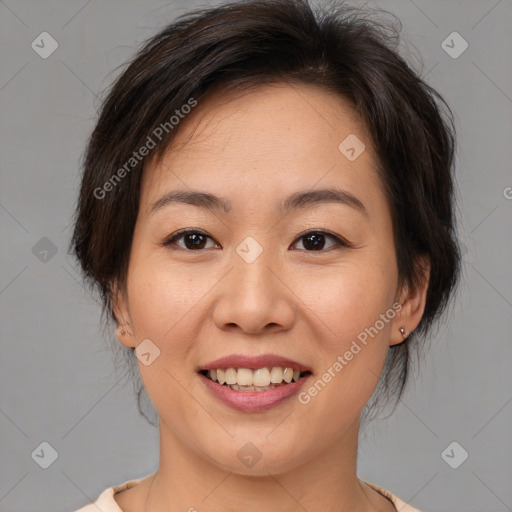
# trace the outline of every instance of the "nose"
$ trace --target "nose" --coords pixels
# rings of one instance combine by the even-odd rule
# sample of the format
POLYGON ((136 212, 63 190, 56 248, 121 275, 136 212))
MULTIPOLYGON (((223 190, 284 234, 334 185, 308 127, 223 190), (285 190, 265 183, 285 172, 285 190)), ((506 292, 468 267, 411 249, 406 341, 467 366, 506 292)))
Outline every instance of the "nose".
POLYGON ((293 324, 295 316, 295 309, 293 305, 293 293, 287 279, 282 266, 271 251, 264 250, 255 261, 249 262, 245 260, 234 250, 231 262, 231 269, 218 285, 217 290, 218 295, 213 312, 213 321, 220 330, 239 330, 247 334, 272 333, 289 330, 293 324))

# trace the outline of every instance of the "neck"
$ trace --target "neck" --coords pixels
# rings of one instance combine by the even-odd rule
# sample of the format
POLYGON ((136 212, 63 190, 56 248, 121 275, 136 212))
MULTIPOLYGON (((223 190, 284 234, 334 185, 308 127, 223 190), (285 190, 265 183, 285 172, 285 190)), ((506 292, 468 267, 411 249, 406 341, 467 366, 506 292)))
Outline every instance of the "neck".
MULTIPOLYGON (((211 512, 221 512, 240 510, 255 512, 267 509, 285 512, 295 512, 299 510, 330 510, 340 512, 359 510, 372 511, 376 501, 375 492, 360 483, 356 472, 359 422, 353 425, 340 437, 338 444, 327 451, 304 457, 304 463, 294 463, 288 470, 273 472, 272 467, 264 468, 264 455, 258 465, 258 474, 241 474, 230 468, 222 468, 200 455, 190 447, 183 445, 160 418, 160 465, 151 482, 146 501, 146 512, 159 512, 190 511, 207 509, 211 512)), ((383 508, 380 510, 393 510, 393 508, 383 508)))

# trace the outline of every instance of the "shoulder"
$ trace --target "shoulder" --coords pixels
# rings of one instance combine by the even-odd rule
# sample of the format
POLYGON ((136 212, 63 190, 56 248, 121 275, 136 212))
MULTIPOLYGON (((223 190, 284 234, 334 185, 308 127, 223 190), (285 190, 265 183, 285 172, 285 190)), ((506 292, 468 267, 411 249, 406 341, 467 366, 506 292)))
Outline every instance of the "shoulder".
POLYGON ((123 512, 117 503, 114 498, 114 494, 130 488, 136 485, 147 477, 129 480, 119 485, 107 488, 99 495, 95 501, 73 512, 98 512, 99 509, 103 512, 123 512))
MULTIPOLYGON (((136 485, 147 477, 137 479, 129 480, 119 485, 107 488, 100 494, 94 503, 91 503, 75 511, 76 512, 97 512, 99 508, 103 512, 123 512, 115 500, 113 495, 130 488, 136 485)), ((395 508, 401 512, 421 512, 405 502, 387 490, 369 482, 363 480, 363 482, 390 500, 394 504, 395 508)))
POLYGON ((420 512, 419 510, 413 507, 402 500, 387 490, 383 488, 369 482, 363 480, 364 483, 372 488, 390 500, 394 505, 397 510, 401 512, 420 512))

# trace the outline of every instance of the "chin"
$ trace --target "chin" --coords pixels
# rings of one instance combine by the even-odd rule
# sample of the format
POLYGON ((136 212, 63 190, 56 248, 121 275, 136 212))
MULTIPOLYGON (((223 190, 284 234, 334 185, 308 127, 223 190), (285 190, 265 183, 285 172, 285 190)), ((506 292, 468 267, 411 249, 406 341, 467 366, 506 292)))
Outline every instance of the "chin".
POLYGON ((202 456, 223 470, 236 474, 257 477, 266 477, 285 473, 292 470, 303 463, 308 458, 304 452, 297 453, 297 447, 300 446, 300 441, 295 442, 288 438, 286 446, 277 438, 271 442, 266 438, 266 434, 262 434, 261 438, 252 436, 246 436, 224 444, 217 444, 204 452, 202 456))

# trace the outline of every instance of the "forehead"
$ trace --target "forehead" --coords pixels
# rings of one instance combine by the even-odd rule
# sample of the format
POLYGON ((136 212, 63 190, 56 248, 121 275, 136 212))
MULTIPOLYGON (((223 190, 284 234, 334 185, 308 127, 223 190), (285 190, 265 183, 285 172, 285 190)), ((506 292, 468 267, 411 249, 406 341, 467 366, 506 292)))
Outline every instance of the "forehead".
POLYGON ((153 201, 173 187, 197 189, 199 184, 218 196, 226 196, 226 189, 244 191, 246 195, 257 194, 263 200, 270 195, 285 195, 298 189, 335 185, 348 188, 365 196, 371 187, 378 186, 371 141, 363 124, 349 102, 340 96, 317 87, 297 84, 273 84, 256 86, 241 93, 216 93, 198 104, 192 112, 181 121, 174 139, 158 164, 150 163, 143 174, 142 206, 148 208, 153 201), (365 149, 355 160, 349 160, 338 146, 348 139, 363 142, 365 149))

